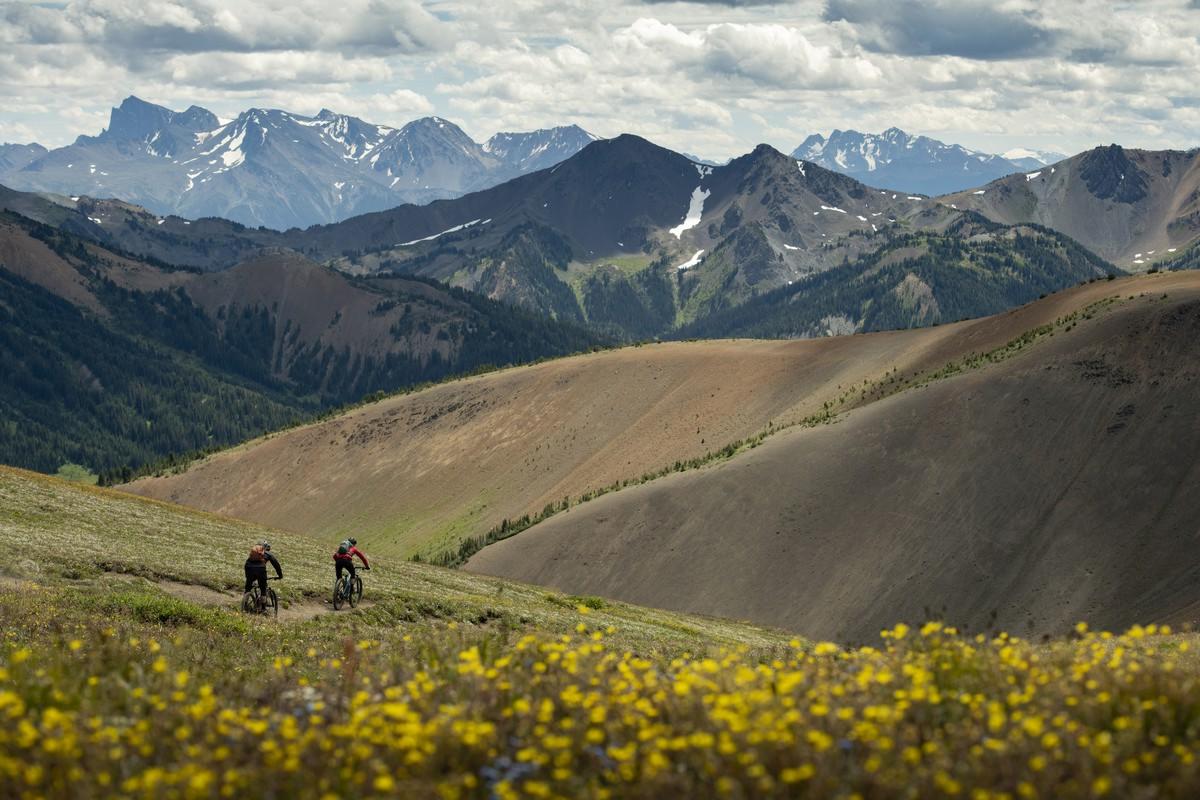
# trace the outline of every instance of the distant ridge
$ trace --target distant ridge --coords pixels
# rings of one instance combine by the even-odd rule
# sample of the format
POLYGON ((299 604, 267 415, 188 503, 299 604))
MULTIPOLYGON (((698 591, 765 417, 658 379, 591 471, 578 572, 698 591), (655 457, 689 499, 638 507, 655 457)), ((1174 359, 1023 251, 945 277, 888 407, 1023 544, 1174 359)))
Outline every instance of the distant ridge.
POLYGON ((215 215, 247 225, 284 229, 338 221, 361 213, 462 195, 556 163, 597 138, 575 125, 523 133, 498 134, 482 146, 449 120, 428 116, 395 129, 324 109, 313 118, 276 109, 251 108, 224 124, 208 110, 195 106, 179 112, 131 96, 111 111, 109 126, 97 136, 79 136, 72 145, 48 151, 38 145, 0 145, 0 182, 17 189, 120 199, 160 213, 195 218, 215 215))
POLYGON ((1013 157, 988 154, 923 136, 913 136, 893 126, 879 134, 863 133, 852 130, 834 130, 828 138, 818 134, 811 135, 793 152, 793 156, 850 176, 872 186, 928 195, 938 195, 973 187, 1006 175, 1063 159, 1059 154, 1024 149, 1011 151, 1013 157))

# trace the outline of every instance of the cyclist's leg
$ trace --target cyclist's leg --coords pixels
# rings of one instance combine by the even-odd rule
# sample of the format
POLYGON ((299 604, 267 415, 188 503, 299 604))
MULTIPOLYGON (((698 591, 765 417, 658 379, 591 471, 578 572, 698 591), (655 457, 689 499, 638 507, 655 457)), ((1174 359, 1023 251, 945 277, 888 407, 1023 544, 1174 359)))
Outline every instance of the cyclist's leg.
POLYGON ((244 568, 245 576, 245 585, 244 592, 248 592, 251 591, 252 586, 255 581, 253 568, 247 563, 244 568))
POLYGON ((265 568, 265 563, 261 568, 257 568, 255 572, 255 579, 259 588, 259 607, 262 608, 266 602, 268 587, 266 566, 265 568))
POLYGON ((338 584, 341 579, 342 573, 345 567, 344 561, 339 560, 335 560, 335 591, 338 584))

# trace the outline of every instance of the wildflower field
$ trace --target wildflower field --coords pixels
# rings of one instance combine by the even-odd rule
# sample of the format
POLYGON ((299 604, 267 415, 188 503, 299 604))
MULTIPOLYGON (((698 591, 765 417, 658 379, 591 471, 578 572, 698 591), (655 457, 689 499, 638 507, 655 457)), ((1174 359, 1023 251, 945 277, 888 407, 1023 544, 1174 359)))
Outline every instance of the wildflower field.
MULTIPOLYGON (((65 549, 65 573, 48 570, 0 577, 0 797, 58 798, 363 797, 964 797, 1195 797, 1200 789, 1200 671, 1195 638, 1152 626, 1114 635, 1078 629, 1051 643, 1029 643, 997 633, 969 637, 937 623, 891 629, 872 647, 847 649, 735 623, 667 614, 412 565, 371 576, 372 606, 288 623, 249 619, 226 607, 193 604, 163 591, 154 581, 192 576, 220 584, 228 564, 191 562, 152 542, 133 541, 114 515, 122 509, 149 525, 188 525, 237 552, 248 533, 233 523, 14 472, 0 474, 0 538, 13 552, 21 537, 42 536, 65 549), (109 520, 109 531, 88 529, 87 519, 109 520), (127 577, 135 551, 142 578, 127 577), (105 534, 113 554, 103 562, 105 534), (73 524, 55 527, 61 513, 73 524)), ((295 603, 325 584, 323 569, 296 567, 295 603)), ((294 559, 303 544, 273 533, 294 559)))

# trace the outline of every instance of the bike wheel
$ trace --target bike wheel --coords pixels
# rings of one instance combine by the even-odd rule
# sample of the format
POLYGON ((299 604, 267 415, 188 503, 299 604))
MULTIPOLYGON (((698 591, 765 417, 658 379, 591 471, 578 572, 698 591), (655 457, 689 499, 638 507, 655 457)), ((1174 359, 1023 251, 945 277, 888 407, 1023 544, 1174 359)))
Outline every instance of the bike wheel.
POLYGON ((355 607, 357 603, 357 598, 355 590, 355 583, 358 579, 356 575, 354 578, 347 577, 345 584, 345 589, 347 600, 351 608, 355 607))
POLYGON ((335 611, 341 608, 343 601, 343 585, 344 581, 341 578, 335 581, 333 593, 333 607, 335 611))
POLYGON ((363 582, 360 576, 355 576, 351 603, 352 606, 356 605, 361 602, 363 591, 363 582))
POLYGON ((246 613, 253 613, 257 611, 257 599, 254 591, 245 592, 242 598, 241 605, 242 611, 246 613))
POLYGON ((277 593, 272 589, 268 589, 268 592, 264 612, 270 616, 277 618, 279 607, 277 593))

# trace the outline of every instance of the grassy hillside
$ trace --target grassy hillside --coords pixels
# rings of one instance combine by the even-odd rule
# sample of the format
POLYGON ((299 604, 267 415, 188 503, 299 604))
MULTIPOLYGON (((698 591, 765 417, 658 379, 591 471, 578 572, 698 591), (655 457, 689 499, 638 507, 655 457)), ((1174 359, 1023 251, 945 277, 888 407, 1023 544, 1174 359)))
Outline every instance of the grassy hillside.
POLYGON ((881 398, 840 415, 835 424, 787 430, 726 461, 598 498, 484 549, 467 564, 471 570, 663 607, 748 618, 843 641, 864 642, 896 619, 917 623, 930 614, 973 632, 1006 629, 1034 635, 1064 633, 1078 619, 1117 628, 1139 620, 1193 622, 1200 604, 1200 567, 1189 557, 1200 499, 1192 489, 1200 479, 1200 427, 1189 410, 1200 404, 1200 276, 1175 273, 1115 282, 1120 294, 1028 330, 1000 349, 978 351, 929 374, 899 373, 881 398))
POLYGON ((173 269, 157 261, 135 259, 6 211, 0 218, 0 371, 10 378, 0 386, 0 462, 52 472, 67 461, 113 475, 174 455, 224 446, 381 391, 390 391, 475 370, 586 350, 601 340, 595 335, 427 280, 396 278, 359 282, 290 253, 272 252, 216 274, 173 269))
MULTIPOLYGON (((332 553, 338 542, 289 533, 100 488, 84 487, 28 472, 0 467, 0 543, 15 553, 28 550, 31 543, 54 556, 36 561, 17 558, 3 569, 8 576, 59 585, 65 580, 123 586, 122 577, 139 576, 156 583, 167 581, 229 593, 225 599, 200 591, 196 596, 232 607, 240 596, 246 552, 256 542, 267 538, 283 564, 286 579, 274 585, 284 602, 303 608, 321 608, 332 586, 332 553)), ((365 581, 378 623, 387 625, 414 615, 464 620, 499 620, 499 624, 565 633, 575 627, 578 603, 554 592, 380 556, 369 538, 360 538, 360 546, 376 559, 365 581)), ((622 604, 586 600, 596 606, 592 618, 603 625, 618 624, 639 648, 678 650, 702 640, 769 648, 787 640, 782 634, 757 627, 636 608, 622 604)))
POLYGON ((0 539, 11 554, 0 583, 0 781, 4 796, 45 798, 390 797, 659 797, 934 796, 1055 797, 1189 796, 1199 781, 1196 640, 1156 626, 1134 628, 1119 637, 1077 629, 1072 638, 1037 646, 1006 635, 967 638, 940 624, 889 629, 878 647, 845 651, 832 643, 809 645, 763 629, 559 595, 433 568, 381 561, 368 577, 368 607, 273 622, 250 620, 225 609, 234 598, 164 580, 193 579, 221 588, 237 573, 247 543, 269 532, 289 574, 281 584, 294 609, 326 584, 322 548, 306 539, 102 490, 84 490, 32 474, 0 469, 0 539))
MULTIPOLYGON (((994 317, 917 330, 788 342, 736 341, 669 343, 587 355, 468 379, 389 399, 316 424, 265 438, 212 456, 179 473, 135 482, 130 488, 136 492, 271 525, 333 537, 358 532, 369 534, 380 548, 398 556, 456 553, 460 543, 567 501, 571 502, 728 452, 727 447, 817 417, 873 402, 919 374, 931 373, 975 353, 986 352, 1106 297, 1143 291, 1137 279, 1093 282, 994 317)), ((1154 276, 1172 286, 1194 286, 1200 275, 1154 276)))

